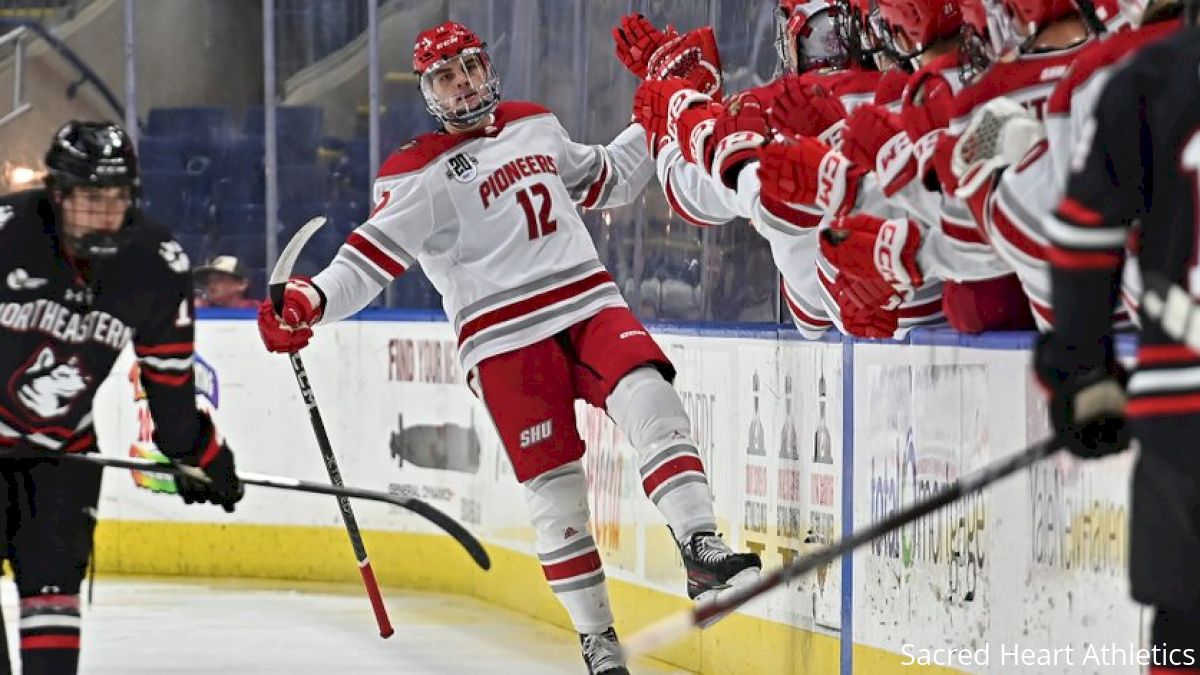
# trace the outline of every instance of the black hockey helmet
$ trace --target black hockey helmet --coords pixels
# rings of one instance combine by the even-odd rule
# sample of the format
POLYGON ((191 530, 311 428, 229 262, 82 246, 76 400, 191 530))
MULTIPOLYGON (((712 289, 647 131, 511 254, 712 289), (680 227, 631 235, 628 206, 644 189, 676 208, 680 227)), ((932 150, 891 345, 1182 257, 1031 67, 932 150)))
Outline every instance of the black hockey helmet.
POLYGON ((51 186, 65 191, 75 187, 119 187, 128 186, 135 194, 139 184, 138 166, 133 142, 122 127, 110 122, 101 122, 72 120, 61 127, 55 134, 45 159, 51 186))
MULTIPOLYGON (((47 185, 50 189, 63 195, 75 188, 85 187, 98 188, 129 187, 131 206, 136 202, 139 185, 138 165, 132 141, 122 127, 110 122, 101 122, 72 120, 60 128, 55 134, 45 158, 45 163, 48 170, 47 185)), ((130 230, 132 209, 127 209, 122 227, 114 232, 90 232, 81 234, 70 233, 63 228, 63 215, 59 202, 60 197, 54 197, 56 217, 59 221, 59 236, 80 258, 101 258, 114 256, 132 237, 130 230)))

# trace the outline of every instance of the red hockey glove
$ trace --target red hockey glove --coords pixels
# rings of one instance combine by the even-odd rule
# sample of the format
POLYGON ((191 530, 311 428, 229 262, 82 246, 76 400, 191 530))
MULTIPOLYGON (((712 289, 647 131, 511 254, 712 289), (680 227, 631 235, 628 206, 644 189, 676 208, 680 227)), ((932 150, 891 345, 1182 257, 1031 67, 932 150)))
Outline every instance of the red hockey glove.
POLYGON ((802 136, 817 137, 848 116, 841 102, 821 86, 804 82, 798 75, 787 75, 778 82, 778 91, 770 111, 770 122, 773 128, 783 135, 794 140, 802 136))
POLYGON ((258 324, 261 338, 269 351, 274 352, 289 353, 297 351, 307 345, 312 336, 311 327, 321 320, 324 311, 325 299, 324 294, 306 277, 294 277, 286 283, 281 311, 277 314, 270 299, 264 300, 259 309, 258 324))
POLYGON ((712 27, 702 27, 680 36, 669 39, 652 53, 647 63, 646 79, 665 79, 673 77, 681 77, 689 81, 696 90, 713 97, 719 98, 722 84, 721 62, 712 27))
POLYGON ((860 183, 866 171, 856 166, 841 154, 812 138, 802 137, 796 142, 771 142, 759 150, 760 165, 758 169, 762 192, 765 196, 792 204, 812 205, 830 215, 842 216, 854 207, 860 183))
POLYGON ((757 97, 742 95, 731 101, 715 119, 712 136, 713 150, 712 164, 708 169, 711 175, 719 177, 723 184, 730 188, 736 187, 738 174, 746 163, 754 159, 759 148, 772 136, 764 109, 757 97))
POLYGON ((865 104, 851 114, 842 137, 841 153, 857 165, 874 169, 885 195, 890 197, 910 182, 917 175, 917 166, 913 154, 913 145, 895 117, 884 108, 865 104))
POLYGON ((909 299, 925 280, 916 258, 921 242, 921 230, 913 221, 906 219, 885 220, 866 214, 854 214, 840 219, 829 228, 821 232, 820 248, 822 253, 840 272, 841 276, 864 282, 869 289, 890 288, 898 300, 909 299))
POLYGON ((627 69, 640 79, 646 79, 648 71, 648 63, 653 53, 666 43, 679 36, 673 28, 668 27, 666 32, 661 31, 641 14, 630 14, 622 17, 618 25, 612 30, 616 51, 616 56, 627 69))
POLYGON ((1042 123, 1020 105, 1008 99, 1001 97, 990 100, 975 113, 955 145, 952 160, 952 169, 959 183, 957 195, 968 202, 979 198, 979 194, 993 181, 997 172, 1022 159, 1034 146, 1046 137, 1042 123))
POLYGON ((913 143, 913 156, 916 162, 918 176, 923 178, 931 171, 935 171, 938 161, 935 157, 939 140, 948 128, 953 116, 953 92, 943 78, 929 79, 913 99, 906 101, 901 111, 901 119, 908 137, 913 143))
POLYGON ((902 124, 909 137, 914 143, 934 131, 948 128, 953 116, 953 93, 946 81, 940 77, 927 79, 916 94, 904 102, 900 114, 902 124))
POLYGON ((673 100, 678 108, 684 108, 694 103, 698 104, 708 101, 708 97, 692 89, 686 80, 679 78, 670 78, 662 81, 647 80, 643 82, 635 92, 633 103, 633 117, 646 131, 648 148, 652 158, 656 158, 660 150, 672 137, 668 123, 673 100))
POLYGON ((702 167, 711 167, 714 142, 713 134, 715 127, 716 118, 722 114, 724 109, 722 105, 710 100, 705 101, 694 100, 685 102, 689 105, 677 112, 674 106, 669 110, 668 125, 668 133, 678 141, 684 160, 702 167))
POLYGON ((953 151, 958 139, 947 131, 934 135, 934 146, 931 160, 935 174, 941 186, 944 195, 954 195, 959 187, 958 180, 953 171, 952 166, 953 151))
POLYGON ((857 337, 877 339, 892 339, 899 327, 899 313, 897 309, 880 306, 888 300, 886 295, 882 296, 882 301, 875 299, 875 289, 868 288, 869 284, 847 278, 843 273, 834 284, 833 294, 839 308, 843 328, 847 334, 857 337))

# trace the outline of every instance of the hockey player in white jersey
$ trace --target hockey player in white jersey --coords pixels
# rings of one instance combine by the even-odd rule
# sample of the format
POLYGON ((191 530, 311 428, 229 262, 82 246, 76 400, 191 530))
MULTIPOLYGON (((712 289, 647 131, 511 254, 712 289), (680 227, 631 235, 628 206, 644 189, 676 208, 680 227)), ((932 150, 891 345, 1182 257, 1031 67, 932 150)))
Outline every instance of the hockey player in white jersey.
POLYGON ((381 168, 374 187, 375 211, 345 242, 330 265, 312 279, 294 278, 288 282, 280 315, 266 302, 259 313, 260 333, 271 351, 294 351, 306 345, 316 324, 337 321, 363 309, 390 281, 418 262, 440 293, 458 337, 459 354, 472 391, 486 404, 525 492, 544 574, 578 630, 588 673, 627 674, 618 646, 601 560, 589 528, 587 485, 581 460, 585 448, 577 430, 574 402, 578 397, 605 410, 637 450, 643 489, 663 514, 680 548, 687 573, 689 596, 700 601, 719 590, 756 579, 761 563, 757 554, 733 552, 717 533, 712 496, 685 410, 671 384, 675 369, 628 307, 602 263, 575 206, 599 208, 630 202, 653 176, 641 127, 631 126, 606 147, 573 143, 550 110, 528 102, 501 102, 499 82, 482 41, 462 24, 447 22, 418 35, 412 61, 429 111, 444 129, 420 136, 393 154, 381 168))

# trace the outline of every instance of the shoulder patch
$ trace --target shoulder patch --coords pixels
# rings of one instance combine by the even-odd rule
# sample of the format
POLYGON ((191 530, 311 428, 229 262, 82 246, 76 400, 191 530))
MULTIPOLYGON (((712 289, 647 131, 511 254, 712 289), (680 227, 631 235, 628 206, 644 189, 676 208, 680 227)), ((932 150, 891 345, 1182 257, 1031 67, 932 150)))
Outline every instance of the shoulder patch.
POLYGON ((441 155, 457 146, 475 138, 470 135, 430 132, 416 137, 393 152, 381 166, 377 175, 378 178, 393 177, 422 170, 441 155))
POLYGON ((190 268, 190 261, 188 256, 180 244, 172 239, 168 239, 159 244, 158 252, 171 270, 178 274, 184 274, 188 272, 190 268))

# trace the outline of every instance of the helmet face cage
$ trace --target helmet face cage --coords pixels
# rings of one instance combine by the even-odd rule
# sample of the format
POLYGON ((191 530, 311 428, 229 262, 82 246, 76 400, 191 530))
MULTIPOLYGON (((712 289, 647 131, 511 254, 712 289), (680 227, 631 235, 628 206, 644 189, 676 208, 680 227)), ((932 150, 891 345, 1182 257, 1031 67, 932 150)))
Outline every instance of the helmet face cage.
POLYGON ((876 40, 872 38, 871 31, 864 18, 851 4, 850 0, 838 0, 834 8, 834 26, 840 42, 845 47, 849 60, 861 67, 879 69, 877 56, 883 51, 883 46, 876 40))
POLYGON ((969 0, 963 3, 962 50, 961 71, 965 81, 970 81, 1003 55, 1019 46, 1019 41, 1013 31, 1011 22, 1007 20, 1007 11, 1002 4, 1002 0, 969 0), (985 21, 985 26, 981 27, 974 22, 975 13, 966 7, 968 3, 980 5, 985 21))
POLYGON ((835 25, 835 11, 829 7, 808 17, 803 26, 804 33, 796 38, 798 66, 800 72, 824 68, 839 69, 844 68, 849 59, 846 46, 840 38, 835 25))
POLYGON ((784 7, 777 5, 773 10, 775 32, 774 45, 777 56, 777 75, 781 73, 797 73, 797 58, 790 39, 789 28, 790 15, 784 7))
POLYGON ((988 37, 981 34, 975 26, 969 23, 964 23, 962 27, 962 38, 960 48, 961 57, 959 63, 960 74, 964 83, 970 83, 992 63, 998 55, 992 52, 988 37))
POLYGON ((791 13, 783 6, 778 6, 773 10, 775 23, 775 47, 778 58, 777 73, 801 73, 819 69, 843 69, 849 60, 846 46, 836 25, 837 10, 831 5, 827 5, 806 16, 798 5, 791 13))
POLYGON ((457 127, 469 127, 493 111, 500 100, 500 82, 486 50, 476 47, 465 49, 456 55, 442 60, 428 67, 420 76, 420 89, 429 113, 447 125, 457 127), (439 93, 439 88, 448 88, 453 79, 459 72, 466 74, 469 84, 465 90, 439 93))
POLYGON ((884 36, 883 43, 887 45, 896 58, 911 65, 915 65, 916 60, 928 49, 929 45, 921 43, 917 37, 909 36, 902 26, 888 23, 886 19, 880 14, 876 22, 878 34, 884 36))
POLYGON ((1072 0, 1093 35, 1099 36, 1108 32, 1108 29, 1095 2, 1091 0, 1072 0))

